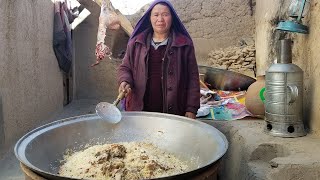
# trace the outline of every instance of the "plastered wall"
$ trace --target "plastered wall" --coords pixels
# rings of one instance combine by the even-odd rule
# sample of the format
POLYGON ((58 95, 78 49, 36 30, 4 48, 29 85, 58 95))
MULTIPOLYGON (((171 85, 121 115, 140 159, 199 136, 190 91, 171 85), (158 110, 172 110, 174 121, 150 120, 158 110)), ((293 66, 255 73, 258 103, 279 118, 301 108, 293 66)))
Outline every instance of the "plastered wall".
POLYGON ((320 56, 319 52, 320 48, 320 35, 319 37, 320 29, 320 0, 310 0, 310 10, 307 17, 303 20, 305 24, 309 26, 309 35, 298 34, 294 36, 295 43, 293 49, 293 61, 300 67, 304 70, 304 117, 311 132, 312 133, 320 137, 320 85, 319 81, 320 75, 320 56))
POLYGON ((59 69, 52 47, 53 23, 53 3, 49 0, 23 0, 19 1, 1 0, 0 5, 0 106, 0 157, 23 135, 30 130, 43 124, 48 117, 54 113, 62 109, 63 103, 63 92, 62 75, 59 69))

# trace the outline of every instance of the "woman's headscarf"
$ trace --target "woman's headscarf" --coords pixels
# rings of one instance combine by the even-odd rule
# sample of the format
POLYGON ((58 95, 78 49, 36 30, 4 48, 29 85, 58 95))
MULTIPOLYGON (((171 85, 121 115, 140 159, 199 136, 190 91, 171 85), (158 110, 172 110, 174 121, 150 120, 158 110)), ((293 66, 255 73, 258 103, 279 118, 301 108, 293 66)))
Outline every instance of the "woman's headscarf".
POLYGON ((178 16, 171 3, 167 0, 155 0, 150 6, 143 16, 140 19, 135 27, 133 32, 130 38, 131 39, 140 33, 148 28, 152 28, 152 26, 150 20, 150 15, 152 10, 154 6, 160 3, 162 3, 166 4, 169 8, 171 12, 172 19, 172 23, 171 27, 175 32, 179 32, 185 35, 191 39, 190 35, 189 34, 181 21, 178 16))

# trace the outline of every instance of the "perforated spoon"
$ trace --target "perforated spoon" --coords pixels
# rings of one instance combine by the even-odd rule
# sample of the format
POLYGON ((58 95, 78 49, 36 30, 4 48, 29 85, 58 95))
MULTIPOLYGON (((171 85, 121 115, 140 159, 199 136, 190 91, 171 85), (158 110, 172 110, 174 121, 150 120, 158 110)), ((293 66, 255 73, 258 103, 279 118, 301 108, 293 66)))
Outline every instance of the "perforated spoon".
POLYGON ((125 95, 125 93, 123 90, 118 96, 117 98, 112 104, 107 102, 102 102, 98 103, 95 109, 96 110, 96 114, 102 118, 104 120, 114 124, 120 122, 122 115, 120 111, 117 107, 117 106, 121 99, 123 99, 125 95))

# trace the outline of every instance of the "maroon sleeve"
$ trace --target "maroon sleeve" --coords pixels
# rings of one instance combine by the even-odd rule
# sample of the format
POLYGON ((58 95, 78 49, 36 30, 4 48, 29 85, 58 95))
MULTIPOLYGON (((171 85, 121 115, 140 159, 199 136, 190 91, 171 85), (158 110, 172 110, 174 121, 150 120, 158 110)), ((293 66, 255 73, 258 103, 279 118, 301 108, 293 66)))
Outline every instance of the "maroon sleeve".
POLYGON ((118 68, 118 83, 120 86, 120 83, 125 81, 131 85, 131 87, 133 86, 133 82, 132 69, 133 69, 132 64, 132 55, 131 57, 132 51, 132 44, 128 43, 128 44, 127 48, 126 53, 121 64, 118 68))

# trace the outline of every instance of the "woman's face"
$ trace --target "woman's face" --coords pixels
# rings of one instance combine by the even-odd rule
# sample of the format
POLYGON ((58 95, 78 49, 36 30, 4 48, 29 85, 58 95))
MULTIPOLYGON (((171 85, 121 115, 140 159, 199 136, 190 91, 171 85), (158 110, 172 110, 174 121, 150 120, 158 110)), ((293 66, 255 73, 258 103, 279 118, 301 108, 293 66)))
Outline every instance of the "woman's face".
POLYGON ((151 12, 150 20, 154 31, 155 32, 160 34, 167 33, 170 31, 171 26, 172 22, 172 18, 170 10, 166 5, 158 4, 154 6, 151 12))

